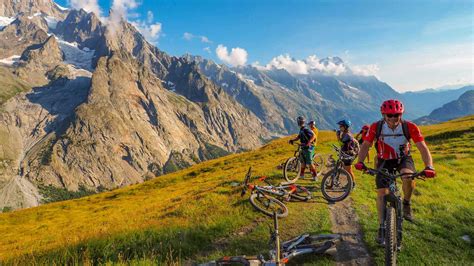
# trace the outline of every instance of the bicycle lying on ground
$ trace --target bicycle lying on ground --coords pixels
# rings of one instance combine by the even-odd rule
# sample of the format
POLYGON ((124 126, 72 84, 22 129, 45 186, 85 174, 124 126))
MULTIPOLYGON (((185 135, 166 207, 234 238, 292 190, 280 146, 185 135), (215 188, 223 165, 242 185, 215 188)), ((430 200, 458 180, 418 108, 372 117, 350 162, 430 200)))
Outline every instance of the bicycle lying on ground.
POLYGON ((338 158, 334 165, 334 168, 327 172, 323 178, 321 186, 321 191, 325 199, 332 202, 343 201, 350 193, 353 187, 353 183, 352 176, 343 167, 343 160, 350 160, 354 159, 354 156, 351 156, 345 153, 339 148, 333 144, 333 148, 337 153, 338 158))
POLYGON ((384 226, 382 234, 383 238, 382 243, 385 243, 385 265, 396 265, 397 253, 401 250, 402 234, 402 224, 403 220, 402 211, 402 203, 399 190, 395 179, 403 176, 407 178, 426 180, 422 177, 424 172, 409 174, 400 174, 395 171, 390 171, 386 169, 376 170, 377 169, 365 168, 365 173, 375 176, 378 174, 382 176, 389 185, 389 194, 385 195, 383 203, 384 211, 383 219, 382 223, 384 226))
POLYGON ((275 212, 273 215, 273 229, 270 233, 271 235, 270 244, 272 248, 269 252, 269 259, 266 261, 263 255, 253 256, 233 256, 223 257, 218 260, 199 265, 202 266, 231 265, 263 265, 267 266, 274 265, 283 265, 289 262, 292 258, 306 254, 323 254, 329 249, 335 246, 338 242, 342 240, 342 236, 338 234, 323 234, 317 235, 303 234, 280 244, 278 216, 275 212))
POLYGON ((241 196, 245 195, 248 189, 252 191, 249 199, 251 204, 258 210, 272 217, 274 211, 276 211, 278 217, 286 217, 288 214, 288 210, 285 204, 274 197, 284 198, 287 202, 293 199, 301 201, 306 201, 312 198, 312 194, 305 187, 291 183, 282 183, 276 186, 268 182, 265 176, 260 177, 258 181, 264 182, 268 185, 264 186, 261 186, 249 183, 251 178, 252 168, 250 167, 245 177, 241 196))
MULTIPOLYGON (((285 179, 289 182, 296 182, 300 178, 301 162, 300 156, 303 156, 301 152, 301 148, 302 148, 300 144, 296 144, 298 147, 294 154, 294 156, 287 159, 283 166, 283 174, 285 179)), ((325 164, 323 156, 320 154, 315 154, 312 161, 319 176, 322 172, 324 170, 325 164)), ((305 171, 309 170, 309 167, 306 167, 305 171)))

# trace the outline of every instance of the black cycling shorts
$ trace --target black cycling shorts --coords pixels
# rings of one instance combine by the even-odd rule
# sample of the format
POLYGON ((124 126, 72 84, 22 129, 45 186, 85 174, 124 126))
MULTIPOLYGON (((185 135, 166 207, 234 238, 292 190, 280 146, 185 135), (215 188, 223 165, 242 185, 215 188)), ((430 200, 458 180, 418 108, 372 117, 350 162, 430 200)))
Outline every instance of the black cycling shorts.
MULTIPOLYGON (((384 164, 382 168, 389 170, 389 172, 398 171, 405 168, 412 170, 414 172, 416 171, 414 162, 411 156, 408 156, 404 158, 399 163, 398 159, 389 160, 385 160, 378 158, 377 167, 378 170, 382 165, 383 162, 384 164)), ((379 174, 376 177, 376 185, 377 189, 386 188, 390 187, 389 186, 389 180, 385 177, 379 174)))
POLYGON ((341 161, 343 162, 344 166, 351 166, 355 159, 355 158, 351 159, 342 159, 341 161))

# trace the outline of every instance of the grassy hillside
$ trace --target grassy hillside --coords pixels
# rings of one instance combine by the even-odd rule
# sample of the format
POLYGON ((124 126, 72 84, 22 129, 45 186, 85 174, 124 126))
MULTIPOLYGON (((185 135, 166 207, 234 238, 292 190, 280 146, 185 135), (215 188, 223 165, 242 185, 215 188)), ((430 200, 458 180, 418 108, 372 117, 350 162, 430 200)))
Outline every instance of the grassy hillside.
POLYGON ((15 95, 23 91, 25 91, 31 89, 31 87, 26 83, 22 81, 17 77, 12 74, 10 69, 5 67, 0 67, 0 106, 4 103, 9 99, 15 95))
MULTIPOLYGON (((249 166, 253 166, 256 175, 266 175, 281 178, 281 170, 277 170, 276 166, 292 154, 293 147, 284 140, 277 140, 255 151, 242 154, 232 155, 206 162, 172 174, 161 176, 145 183, 80 199, 49 204, 35 208, 0 214, 0 260, 18 263, 31 262, 44 263, 48 264, 54 261, 61 264, 68 262, 121 262, 129 260, 150 262, 154 260, 165 262, 206 261, 223 255, 256 254, 268 251, 268 227, 272 221, 254 210, 248 201, 248 196, 240 198, 240 184, 249 166)), ((318 233, 331 231, 326 203, 319 196, 311 203, 289 203, 290 212, 300 214, 281 221, 283 238, 287 238, 306 231, 318 233)), ((321 133, 321 141, 329 141, 331 133, 321 133)), ((329 262, 329 258, 312 258, 323 263, 329 262)))
MULTIPOLYGON (((251 255, 265 252, 268 248, 268 227, 272 221, 253 210, 246 197, 240 198, 240 184, 248 167, 253 166, 256 175, 267 175, 280 180, 282 172, 275 167, 292 154, 293 147, 285 143, 288 139, 279 139, 253 152, 227 156, 193 166, 185 170, 162 176, 142 184, 74 200, 49 204, 35 208, 0 214, 0 261, 22 264, 27 263, 50 264, 54 262, 59 264, 79 262, 85 263, 126 262, 149 264, 158 262, 165 263, 183 263, 191 261, 205 261, 224 255, 251 255)), ((433 154, 438 175, 436 179, 418 183, 417 191, 413 201, 416 224, 405 223, 404 246, 400 258, 401 264, 466 264, 474 261, 473 244, 467 244, 460 237, 467 234, 474 240, 473 176, 469 173, 474 172, 473 140, 474 116, 440 124, 422 128, 433 154)), ((327 205, 316 190, 316 199, 309 203, 289 203, 290 217, 281 220, 281 232, 283 239, 304 232, 322 233, 331 231, 327 205)), ((352 195, 365 235, 366 241, 377 262, 382 262, 383 250, 375 245, 373 241, 377 227, 375 217, 375 186, 373 177, 357 174, 357 188, 352 195)), ((332 132, 321 132, 319 152, 331 153, 329 144, 335 141, 332 132)), ((317 264, 331 264, 331 257, 308 257, 298 263, 317 264)), ((419 153, 415 152, 416 165, 421 169, 419 153)))

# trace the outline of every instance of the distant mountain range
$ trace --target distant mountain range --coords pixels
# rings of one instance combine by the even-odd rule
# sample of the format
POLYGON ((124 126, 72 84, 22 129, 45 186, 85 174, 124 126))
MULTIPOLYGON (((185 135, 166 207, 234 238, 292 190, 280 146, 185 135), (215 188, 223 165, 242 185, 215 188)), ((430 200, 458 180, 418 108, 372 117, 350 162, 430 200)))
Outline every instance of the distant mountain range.
POLYGON ((416 120, 415 119, 415 123, 422 125, 439 123, 460 117, 474 114, 474 86, 470 86, 471 89, 463 93, 458 99, 445 104, 441 107, 434 110, 427 116, 422 117, 416 120))
POLYGON ((427 115, 435 109, 443 105, 444 104, 457 99, 466 91, 474 89, 474 85, 469 85, 460 88, 448 90, 434 90, 430 89, 417 92, 408 92, 401 94, 403 100, 406 106, 409 111, 408 116, 411 120, 422 116, 427 115))
MULTIPOLYGON (((41 202, 41 195, 38 190, 38 185, 51 185, 69 190, 76 190, 80 187, 91 189, 111 189, 132 184, 206 160, 227 154, 256 148, 272 138, 297 132, 295 118, 300 115, 316 121, 318 128, 333 129, 339 119, 352 119, 356 130, 363 124, 380 118, 379 105, 385 99, 406 97, 375 77, 358 75, 338 57, 330 57, 308 62, 315 66, 305 73, 293 73, 281 68, 256 66, 228 67, 203 58, 190 55, 179 57, 170 56, 149 43, 135 27, 123 19, 114 24, 104 24, 96 14, 80 10, 66 10, 50 0, 0 0, 0 46, 0 136, 0 208, 6 206, 15 208, 34 206, 41 202), (326 67, 337 71, 327 72, 326 67)), ((407 104, 407 115, 415 116, 420 104, 426 104, 426 98, 415 96, 407 104)))

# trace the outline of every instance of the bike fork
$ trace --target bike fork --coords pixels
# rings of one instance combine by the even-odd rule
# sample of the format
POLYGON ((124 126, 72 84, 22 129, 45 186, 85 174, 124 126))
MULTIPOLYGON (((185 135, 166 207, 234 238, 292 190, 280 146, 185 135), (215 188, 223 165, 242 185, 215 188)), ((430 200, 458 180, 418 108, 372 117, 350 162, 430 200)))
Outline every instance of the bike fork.
POLYGON ((274 224, 274 233, 275 239, 276 257, 276 265, 279 266, 281 265, 280 258, 281 258, 279 233, 278 228, 278 220, 276 212, 273 212, 274 224))
POLYGON ((397 222, 397 247, 401 247, 402 237, 402 226, 403 220, 402 209, 402 205, 400 197, 398 197, 396 203, 397 222))

